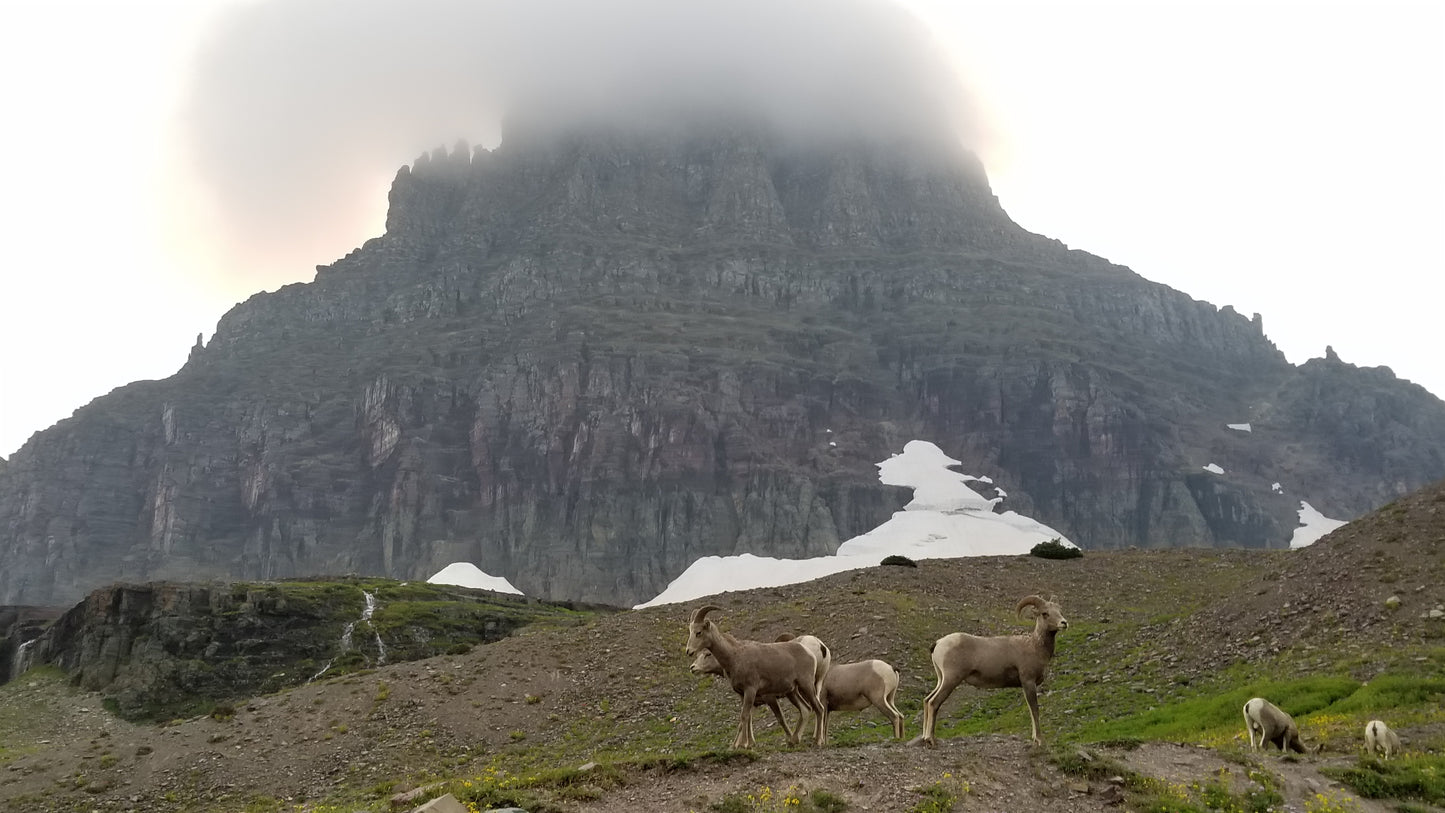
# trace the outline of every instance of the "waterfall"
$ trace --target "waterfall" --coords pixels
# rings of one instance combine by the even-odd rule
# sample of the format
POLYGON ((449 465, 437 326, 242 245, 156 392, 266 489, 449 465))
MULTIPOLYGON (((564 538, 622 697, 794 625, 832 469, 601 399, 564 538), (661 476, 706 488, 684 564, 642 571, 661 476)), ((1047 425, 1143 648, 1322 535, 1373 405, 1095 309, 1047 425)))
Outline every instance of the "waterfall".
POLYGON ((26 671, 30 668, 30 663, 32 656, 30 649, 37 639, 33 639, 21 643, 15 652, 14 659, 12 663, 11 672, 8 679, 12 681, 17 679, 26 671))
MULTIPOLYGON (((352 639, 353 633, 358 623, 363 623, 372 628, 374 639, 378 649, 377 664, 385 663, 386 650, 379 634, 371 623, 371 618, 377 607, 377 602, 374 594, 362 589, 365 604, 359 619, 347 623, 344 628, 339 642, 338 655, 344 654, 352 649, 352 639)), ((331 668, 335 660, 334 655, 327 663, 306 682, 309 683, 319 678, 331 668)))
POLYGON ((378 665, 385 663, 386 655, 386 648, 378 632, 371 623, 371 618, 376 608, 376 600, 374 594, 363 590, 366 603, 361 619, 365 623, 372 628, 373 635, 378 651, 378 657, 377 661, 378 665))

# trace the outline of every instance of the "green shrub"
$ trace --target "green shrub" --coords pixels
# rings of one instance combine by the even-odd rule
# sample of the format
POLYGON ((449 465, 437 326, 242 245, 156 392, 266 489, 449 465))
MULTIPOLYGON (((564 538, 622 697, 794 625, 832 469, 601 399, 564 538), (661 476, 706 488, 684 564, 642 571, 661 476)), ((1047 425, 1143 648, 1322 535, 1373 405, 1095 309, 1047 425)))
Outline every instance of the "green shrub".
POLYGON ((913 560, 907 557, 899 555, 891 555, 884 558, 879 565, 892 566, 917 567, 917 563, 913 560))
POLYGON ((1083 551, 1076 547, 1064 543, 1056 537, 1050 540, 1036 544, 1030 551, 1030 555, 1037 557, 1049 559, 1066 559, 1079 558, 1083 556, 1083 551))

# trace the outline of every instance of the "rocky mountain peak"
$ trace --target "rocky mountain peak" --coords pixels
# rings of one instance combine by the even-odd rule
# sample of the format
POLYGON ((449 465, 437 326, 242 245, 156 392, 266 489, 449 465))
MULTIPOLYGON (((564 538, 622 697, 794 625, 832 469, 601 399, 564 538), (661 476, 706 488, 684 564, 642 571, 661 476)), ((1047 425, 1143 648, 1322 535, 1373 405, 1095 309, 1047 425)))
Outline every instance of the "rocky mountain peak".
POLYGON ((957 250, 1003 244, 1024 234, 1001 209, 976 158, 958 146, 929 142, 883 144, 855 137, 803 144, 760 127, 692 125, 663 131, 611 128, 601 131, 549 133, 532 139, 509 139, 494 151, 439 148, 398 173, 391 194, 387 235, 401 237, 436 229, 440 218, 460 218, 467 230, 543 232, 573 243, 626 236, 672 246, 712 244, 738 248, 761 245, 838 250, 957 250))
POLYGON ((689 120, 671 126, 543 129, 522 120, 496 149, 436 148, 397 172, 385 232, 301 283, 256 296, 233 308, 175 377, 120 388, 29 443, 0 469, 0 604, 69 601, 109 581, 356 573, 418 579, 467 560, 536 597, 628 605, 653 597, 698 557, 740 553, 789 557, 822 556, 888 518, 908 496, 878 482, 875 465, 913 439, 927 439, 1006 491, 1012 505, 1087 547, 1197 545, 1285 546, 1303 499, 1332 518, 1347 518, 1444 475, 1445 404, 1387 375, 1325 360, 1294 368, 1263 333, 1263 322, 1142 279, 1128 269, 1019 228, 1000 207, 977 160, 956 144, 839 135, 805 139, 744 120, 689 120), (1247 438, 1225 426, 1251 422, 1247 438))

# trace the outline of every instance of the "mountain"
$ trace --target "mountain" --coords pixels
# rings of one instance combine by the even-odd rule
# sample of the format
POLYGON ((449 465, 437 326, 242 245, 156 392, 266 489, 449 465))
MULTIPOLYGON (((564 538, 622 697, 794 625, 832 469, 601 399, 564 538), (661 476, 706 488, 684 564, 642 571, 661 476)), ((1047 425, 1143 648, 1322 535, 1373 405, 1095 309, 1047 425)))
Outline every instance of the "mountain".
POLYGON ((923 438, 1008 492, 1012 508, 1059 530, 1085 548, 1192 546, 1285 547, 1302 500, 1332 518, 1349 519, 1445 475, 1445 403, 1383 368, 1359 369, 1330 355, 1293 367, 1264 335, 1262 320, 1215 307, 1016 225, 999 205, 976 158, 947 142, 836 138, 801 143, 755 123, 708 121, 650 129, 511 127, 499 148, 436 150, 397 172, 384 233, 301 283, 257 295, 230 310, 174 377, 120 387, 30 440, 0 471, 0 604, 64 604, 108 582, 357 573, 419 580, 456 561, 469 561, 532 596, 629 606, 654 596, 699 557, 744 553, 799 558, 823 555, 888 519, 907 495, 877 482, 875 463, 923 438))

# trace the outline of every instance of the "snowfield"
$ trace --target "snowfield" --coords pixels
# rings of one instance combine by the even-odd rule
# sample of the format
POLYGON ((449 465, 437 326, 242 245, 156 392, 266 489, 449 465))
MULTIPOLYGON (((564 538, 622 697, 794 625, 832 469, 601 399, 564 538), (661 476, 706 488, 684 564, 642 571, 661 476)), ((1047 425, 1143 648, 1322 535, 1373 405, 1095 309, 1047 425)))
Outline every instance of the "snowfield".
POLYGON ((1326 517, 1307 502, 1301 501, 1298 513, 1301 526, 1295 529, 1290 542, 1290 549, 1296 549, 1308 546, 1332 531, 1346 524, 1347 522, 1326 517))
MULTIPOLYGON (((784 559, 750 554, 700 557, 653 599, 636 605, 635 609, 685 602, 722 592, 781 586, 813 580, 840 572, 876 566, 889 555, 900 555, 915 560, 977 556, 1027 554, 1037 543, 1053 539, 1074 546, 1062 533, 1029 517, 1010 511, 996 512, 1005 495, 1001 489, 992 489, 998 496, 986 497, 969 487, 970 481, 992 486, 990 478, 961 474, 949 468, 960 464, 931 442, 915 439, 905 445, 903 452, 877 464, 880 483, 913 489, 913 499, 881 526, 844 542, 834 555, 804 559, 784 559)), ((431 583, 456 585, 522 595, 506 578, 490 575, 471 563, 457 561, 427 580, 431 583)), ((1300 524, 1289 543, 1292 549, 1305 547, 1346 522, 1326 517, 1305 502, 1300 502, 1300 524)), ((1202 468, 1223 475, 1224 469, 1213 463, 1202 468)), ((1277 494, 1284 491, 1277 482, 1271 487, 1277 494)))
POLYGON ((636 608, 684 602, 726 591, 780 586, 816 579, 839 572, 875 566, 888 555, 901 555, 915 560, 972 556, 1026 554, 1037 543, 1056 538, 1073 545, 1059 532, 1031 518, 1009 511, 994 514, 994 507, 1003 497, 986 498, 967 486, 970 481, 992 482, 984 478, 956 473, 947 467, 960 464, 931 442, 915 440, 905 445, 903 452, 877 464, 881 483, 912 488, 914 499, 880 527, 842 543, 835 555, 805 559, 782 559, 749 555, 704 557, 695 562, 657 596, 636 608))
POLYGON ((427 583, 452 585, 489 590, 496 592, 522 595, 521 591, 516 588, 505 578, 488 574, 470 562, 457 562, 449 565, 428 579, 427 583))

